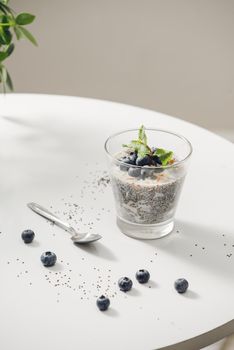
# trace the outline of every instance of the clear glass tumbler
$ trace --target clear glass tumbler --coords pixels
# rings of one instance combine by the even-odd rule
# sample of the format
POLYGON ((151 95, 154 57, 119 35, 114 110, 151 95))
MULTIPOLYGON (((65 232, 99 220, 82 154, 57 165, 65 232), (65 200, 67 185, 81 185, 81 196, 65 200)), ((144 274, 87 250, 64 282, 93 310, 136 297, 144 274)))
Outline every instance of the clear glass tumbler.
POLYGON ((123 233, 129 236, 140 239, 154 239, 162 237, 168 234, 173 230, 174 224, 174 216, 192 152, 192 147, 190 142, 183 136, 164 130, 150 129, 146 129, 149 147, 156 147, 174 151, 175 162, 171 165, 154 167, 144 166, 145 167, 127 164, 120 160, 124 150, 122 144, 130 144, 130 141, 137 138, 138 130, 134 129, 120 132, 113 135, 108 138, 105 143, 105 148, 108 158, 109 169, 112 187, 114 195, 117 214, 117 225, 123 233), (135 174, 135 176, 129 176, 129 167, 135 174), (142 176, 143 172, 146 176, 142 176))

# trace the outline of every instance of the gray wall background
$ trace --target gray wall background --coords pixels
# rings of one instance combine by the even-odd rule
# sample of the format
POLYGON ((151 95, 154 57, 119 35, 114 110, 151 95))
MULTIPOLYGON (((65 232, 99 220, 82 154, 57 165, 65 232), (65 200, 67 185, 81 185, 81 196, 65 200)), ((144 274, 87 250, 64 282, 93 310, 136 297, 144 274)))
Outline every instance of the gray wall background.
POLYGON ((39 47, 35 48, 25 41, 18 44, 15 54, 9 59, 8 66, 14 81, 16 92, 35 92, 85 96, 118 101, 157 110, 198 124, 229 136, 234 134, 234 0, 79 0, 20 0, 11 0, 10 5, 18 11, 34 13, 37 17, 35 23, 29 27, 38 40, 39 47))

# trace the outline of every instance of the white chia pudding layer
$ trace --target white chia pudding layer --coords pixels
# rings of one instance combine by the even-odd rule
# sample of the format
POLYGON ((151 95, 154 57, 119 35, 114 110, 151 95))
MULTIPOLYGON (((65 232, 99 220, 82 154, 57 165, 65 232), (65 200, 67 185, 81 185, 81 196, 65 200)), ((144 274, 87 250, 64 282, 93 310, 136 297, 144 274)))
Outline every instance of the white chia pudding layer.
POLYGON ((169 220, 173 217, 177 204, 185 176, 183 169, 174 167, 168 168, 159 173, 155 172, 150 177, 146 177, 145 179, 129 176, 127 171, 120 170, 120 166, 116 165, 112 167, 111 180, 116 201, 118 215, 124 220, 139 224, 157 224, 169 220))

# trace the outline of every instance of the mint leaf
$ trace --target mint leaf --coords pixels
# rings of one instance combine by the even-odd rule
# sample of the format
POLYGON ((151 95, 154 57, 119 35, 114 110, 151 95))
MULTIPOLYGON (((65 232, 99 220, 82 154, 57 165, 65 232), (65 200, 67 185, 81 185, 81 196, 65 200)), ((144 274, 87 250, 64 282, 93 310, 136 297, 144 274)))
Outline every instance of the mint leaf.
POLYGON ((145 132, 145 128, 144 125, 142 125, 139 130, 138 135, 138 139, 144 143, 146 146, 147 144, 147 137, 145 132))
POLYGON ((124 144, 121 146, 126 147, 127 147, 137 152, 138 157, 145 157, 145 156, 150 154, 151 152, 150 148, 145 144, 142 141, 138 140, 132 140, 130 144, 124 144))
POLYGON ((121 146, 129 148, 135 151, 136 152, 138 157, 142 158, 148 155, 152 157, 153 156, 158 157, 158 158, 163 166, 166 166, 168 163, 173 157, 173 152, 161 148, 157 148, 154 152, 153 155, 151 149, 147 144, 147 138, 144 125, 142 125, 139 130, 138 135, 138 140, 132 140, 130 144, 124 144, 121 146))
POLYGON ((173 152, 171 151, 169 151, 164 154, 160 156, 160 159, 162 163, 163 166, 164 164, 164 166, 168 164, 168 162, 172 159, 173 155, 173 152))
POLYGON ((173 157, 173 153, 172 151, 168 151, 164 149, 161 149, 157 148, 157 150, 153 153, 153 157, 154 156, 160 157, 159 158, 163 166, 166 166, 168 163, 173 157))
POLYGON ((140 144, 140 146, 139 146, 137 154, 139 158, 142 158, 150 154, 150 152, 148 146, 144 144, 140 144))
POLYGON ((139 147, 140 143, 140 141, 136 140, 132 140, 130 144, 122 144, 123 147, 125 147, 135 150, 133 151, 137 151, 139 147))
POLYGON ((165 154, 167 151, 163 149, 157 148, 155 152, 154 151, 153 156, 158 156, 159 157, 165 154))

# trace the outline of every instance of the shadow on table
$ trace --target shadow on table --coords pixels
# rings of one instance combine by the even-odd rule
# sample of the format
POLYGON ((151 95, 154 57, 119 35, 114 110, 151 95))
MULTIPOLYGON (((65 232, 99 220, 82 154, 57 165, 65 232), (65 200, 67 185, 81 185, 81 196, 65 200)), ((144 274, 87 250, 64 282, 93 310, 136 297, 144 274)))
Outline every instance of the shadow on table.
POLYGON ((100 258, 108 260, 115 261, 117 260, 117 258, 114 254, 112 250, 111 250, 106 246, 100 242, 96 242, 98 243, 82 245, 80 244, 74 244, 76 247, 84 251, 85 252, 100 258))
POLYGON ((117 317, 119 316, 119 312, 115 309, 111 307, 109 309, 104 312, 103 311, 104 316, 113 317, 117 317))
POLYGON ((221 277, 233 278, 234 241, 234 236, 232 236, 231 232, 223 232, 204 226, 182 221, 177 221, 175 227, 175 228, 171 234, 161 239, 144 241, 144 243, 155 247, 160 253, 160 249, 165 253, 176 256, 180 259, 186 260, 186 263, 196 265, 203 270, 208 270, 209 273, 212 273, 221 277))
POLYGON ((63 265, 58 262, 56 262, 56 264, 51 267, 47 267, 48 270, 56 272, 61 271, 64 269, 63 265))

